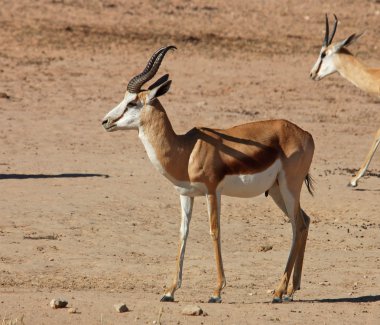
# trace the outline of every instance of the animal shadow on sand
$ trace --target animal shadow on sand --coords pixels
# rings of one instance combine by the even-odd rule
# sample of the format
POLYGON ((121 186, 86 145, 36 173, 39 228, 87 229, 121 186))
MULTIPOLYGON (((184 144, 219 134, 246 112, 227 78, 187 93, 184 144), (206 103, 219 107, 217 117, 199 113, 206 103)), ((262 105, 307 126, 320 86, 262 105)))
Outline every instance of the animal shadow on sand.
POLYGON ((353 303, 363 303, 376 302, 380 301, 380 295, 368 295, 366 296, 352 297, 332 298, 319 299, 303 300, 297 300, 298 302, 311 303, 342 303, 346 302, 353 303))
POLYGON ((94 177, 98 177, 109 178, 109 175, 105 174, 87 173, 64 173, 60 174, 0 174, 0 180, 12 180, 33 179, 42 179, 61 178, 79 178, 94 177))

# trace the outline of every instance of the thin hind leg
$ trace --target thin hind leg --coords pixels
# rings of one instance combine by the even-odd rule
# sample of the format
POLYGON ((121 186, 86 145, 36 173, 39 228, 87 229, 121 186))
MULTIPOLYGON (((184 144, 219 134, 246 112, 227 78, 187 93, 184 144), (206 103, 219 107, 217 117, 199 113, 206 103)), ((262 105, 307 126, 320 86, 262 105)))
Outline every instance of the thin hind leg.
POLYGON ((310 222, 309 216, 301 209, 300 220, 301 236, 301 242, 298 254, 295 263, 293 273, 293 283, 288 285, 286 300, 291 302, 293 299, 294 293, 296 290, 300 290, 301 279, 303 263, 305 249, 308 235, 308 231, 310 222))
POLYGON ((288 212, 287 212, 285 203, 281 195, 281 193, 278 184, 276 183, 269 189, 268 193, 276 204, 283 212, 284 214, 288 216, 288 212))
POLYGON ((365 159, 365 160, 356 174, 351 180, 349 184, 347 185, 354 187, 356 187, 359 179, 363 176, 368 168, 371 161, 377 149, 380 142, 380 129, 378 129, 375 135, 375 137, 371 146, 370 150, 367 155, 365 159))
POLYGON ((282 297, 287 291, 290 279, 296 259, 302 247, 302 230, 299 224, 299 221, 301 217, 301 211, 299 203, 299 198, 301 185, 297 186, 294 183, 294 188, 289 188, 283 174, 279 179, 279 184, 277 189, 275 185, 269 192, 277 205, 287 214, 291 222, 293 235, 291 247, 287 263, 282 277, 274 293, 273 302, 282 302, 282 297))
MULTIPOLYGON (((276 183, 268 192, 271 197, 278 207, 282 210, 285 215, 289 217, 284 200, 281 194, 278 184, 276 183)), ((287 291, 287 295, 283 297, 283 301, 288 301, 292 300, 288 293, 289 293, 289 290, 292 291, 293 286, 290 280, 288 286, 287 291)), ((296 262, 294 263, 297 263, 298 259, 298 257, 296 257, 296 262)))

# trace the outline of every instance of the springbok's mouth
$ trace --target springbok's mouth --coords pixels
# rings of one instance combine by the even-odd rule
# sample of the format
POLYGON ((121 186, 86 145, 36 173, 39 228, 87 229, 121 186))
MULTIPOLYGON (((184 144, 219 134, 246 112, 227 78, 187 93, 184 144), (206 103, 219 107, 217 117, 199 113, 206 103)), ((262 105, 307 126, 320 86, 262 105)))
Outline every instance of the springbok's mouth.
POLYGON ((117 126, 118 125, 114 124, 109 125, 105 124, 106 125, 103 125, 105 130, 108 132, 111 132, 115 130, 117 126))
POLYGON ((107 132, 113 131, 117 126, 116 122, 118 121, 116 120, 112 120, 109 118, 102 120, 102 125, 107 132))
POLYGON ((310 74, 310 79, 315 80, 313 81, 318 81, 320 79, 318 75, 312 74, 310 74))
POLYGON ((106 131, 109 132, 110 132, 115 130, 117 126, 117 122, 123 117, 123 114, 118 117, 119 118, 114 119, 110 119, 110 118, 103 120, 102 124, 106 131))

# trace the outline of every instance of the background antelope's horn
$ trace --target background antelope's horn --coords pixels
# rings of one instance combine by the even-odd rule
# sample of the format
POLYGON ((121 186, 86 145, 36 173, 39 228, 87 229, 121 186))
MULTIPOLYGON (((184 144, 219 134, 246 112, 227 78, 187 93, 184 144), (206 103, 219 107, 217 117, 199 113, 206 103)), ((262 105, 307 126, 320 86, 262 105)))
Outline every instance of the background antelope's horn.
POLYGON ((334 20, 335 18, 333 30, 328 42, 328 45, 330 45, 333 39, 337 28, 338 20, 336 15, 334 13, 334 20))
POLYGON ((326 22, 325 35, 323 43, 323 46, 327 46, 329 45, 328 41, 329 43, 329 23, 327 14, 326 13, 325 20, 326 22))

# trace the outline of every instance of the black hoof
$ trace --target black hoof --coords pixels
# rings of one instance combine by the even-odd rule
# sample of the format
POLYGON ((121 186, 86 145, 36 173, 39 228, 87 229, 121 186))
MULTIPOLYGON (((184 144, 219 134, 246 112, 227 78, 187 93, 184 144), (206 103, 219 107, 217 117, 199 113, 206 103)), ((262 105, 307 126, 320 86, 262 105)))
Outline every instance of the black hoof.
POLYGON ((172 296, 165 295, 159 300, 162 302, 174 302, 174 297, 172 296))
POLYGON ((272 303, 282 303, 282 298, 280 297, 275 297, 272 299, 272 303))
POLYGON ((291 296, 285 295, 283 298, 283 302, 292 302, 293 300, 293 296, 291 296))
POLYGON ((208 302, 209 303, 221 303, 222 301, 223 300, 219 297, 211 297, 208 302))

